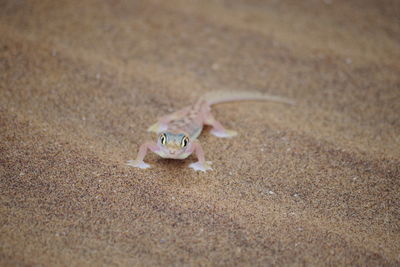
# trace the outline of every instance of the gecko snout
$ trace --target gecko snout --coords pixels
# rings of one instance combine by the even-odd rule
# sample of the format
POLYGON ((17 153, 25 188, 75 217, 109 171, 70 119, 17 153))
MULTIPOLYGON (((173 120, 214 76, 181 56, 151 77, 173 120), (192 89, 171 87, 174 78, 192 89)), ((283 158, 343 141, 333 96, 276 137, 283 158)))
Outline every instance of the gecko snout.
POLYGON ((170 149, 169 152, 172 156, 173 155, 177 154, 178 150, 174 149, 170 149))

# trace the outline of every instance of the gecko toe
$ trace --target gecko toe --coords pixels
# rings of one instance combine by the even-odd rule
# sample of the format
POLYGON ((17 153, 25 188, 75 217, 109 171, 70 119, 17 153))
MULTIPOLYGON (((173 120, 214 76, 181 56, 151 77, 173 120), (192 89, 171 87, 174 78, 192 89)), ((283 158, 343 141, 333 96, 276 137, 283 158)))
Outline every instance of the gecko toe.
POLYGON ((230 138, 236 136, 238 133, 236 131, 230 130, 222 131, 218 131, 213 129, 212 131, 211 129, 211 133, 215 136, 222 138, 230 138))
POLYGON ((206 172, 208 170, 212 170, 211 165, 212 163, 209 161, 208 161, 204 164, 202 164, 199 162, 192 163, 188 166, 191 168, 195 170, 195 171, 199 171, 206 172))
POLYGON ((142 169, 146 169, 151 167, 150 165, 142 161, 140 162, 138 162, 134 160, 130 160, 128 161, 127 161, 126 165, 142 169))

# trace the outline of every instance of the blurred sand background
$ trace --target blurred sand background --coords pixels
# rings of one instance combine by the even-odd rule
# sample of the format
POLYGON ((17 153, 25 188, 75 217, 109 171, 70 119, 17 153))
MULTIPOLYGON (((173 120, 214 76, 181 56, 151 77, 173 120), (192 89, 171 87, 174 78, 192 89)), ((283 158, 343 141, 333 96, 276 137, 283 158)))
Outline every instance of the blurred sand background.
POLYGON ((296 1, 227 0, 73 1, 2 1, 0 7, 0 266, 145 265, 149 266, 172 265, 336 265, 400 266, 400 2, 395 0, 318 0, 296 1), (206 130, 200 138, 208 160, 213 162, 214 172, 197 173, 187 167, 195 158, 179 161, 161 159, 152 153, 146 158, 153 168, 145 171, 127 167, 124 162, 135 157, 139 144, 154 137, 145 130, 160 116, 187 105, 206 92, 220 89, 257 91, 288 97, 297 100, 296 107, 266 102, 245 102, 215 106, 213 113, 227 128, 239 131, 239 136, 232 139, 217 139, 206 130))

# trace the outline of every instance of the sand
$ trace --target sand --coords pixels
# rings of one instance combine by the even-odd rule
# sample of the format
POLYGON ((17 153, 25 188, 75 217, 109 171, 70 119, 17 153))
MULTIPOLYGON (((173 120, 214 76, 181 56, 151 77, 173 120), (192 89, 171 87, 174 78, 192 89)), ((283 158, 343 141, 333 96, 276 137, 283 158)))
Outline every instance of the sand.
POLYGON ((387 0, 229 1, 172 0, 130 1, 10 1, 0 1, 0 266, 83 266, 87 265, 154 266, 168 265, 211 266, 325 265, 400 266, 400 2, 387 0), (195 172, 187 167, 195 158, 179 161, 162 159, 151 153, 146 158, 153 168, 146 170, 133 169, 123 164, 135 157, 140 143, 156 138, 145 130, 159 117, 195 101, 200 96, 213 90, 251 90, 287 97, 297 101, 294 106, 268 102, 227 103, 215 106, 212 114, 228 128, 238 131, 239 135, 231 139, 217 139, 206 129, 199 139, 215 170, 204 173, 195 172))

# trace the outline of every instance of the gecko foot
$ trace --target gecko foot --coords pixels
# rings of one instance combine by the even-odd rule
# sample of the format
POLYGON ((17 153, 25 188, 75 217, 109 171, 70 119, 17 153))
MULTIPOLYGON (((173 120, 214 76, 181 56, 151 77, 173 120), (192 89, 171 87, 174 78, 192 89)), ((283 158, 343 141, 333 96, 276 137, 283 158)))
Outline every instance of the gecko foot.
POLYGON ((159 133, 166 130, 167 129, 167 125, 159 122, 156 123, 150 126, 147 130, 149 132, 159 133))
POLYGON ((131 160, 127 161, 126 165, 142 169, 145 169, 150 168, 150 165, 148 164, 143 161, 137 162, 139 161, 134 160, 131 160))
POLYGON ((208 161, 204 164, 202 164, 199 162, 192 163, 188 166, 191 168, 195 170, 196 171, 201 171, 206 172, 208 170, 212 170, 211 166, 212 162, 208 161))
POLYGON ((238 133, 237 132, 232 130, 220 131, 212 129, 211 132, 213 135, 221 138, 230 138, 236 136, 238 133))

